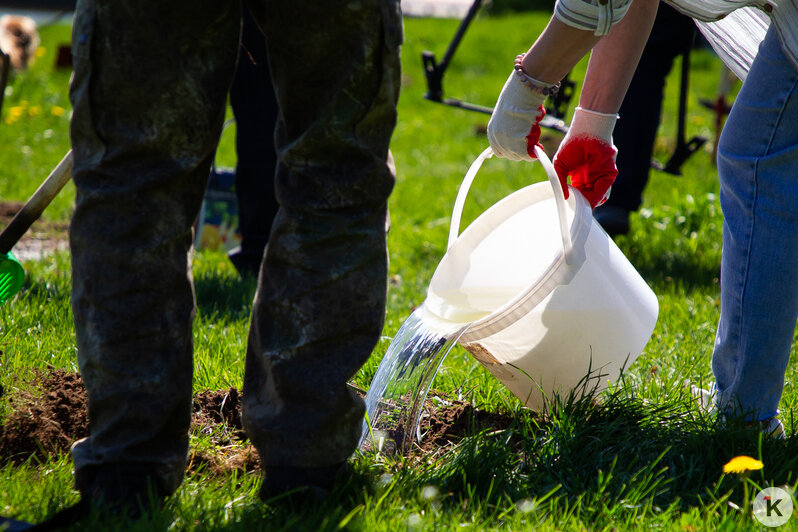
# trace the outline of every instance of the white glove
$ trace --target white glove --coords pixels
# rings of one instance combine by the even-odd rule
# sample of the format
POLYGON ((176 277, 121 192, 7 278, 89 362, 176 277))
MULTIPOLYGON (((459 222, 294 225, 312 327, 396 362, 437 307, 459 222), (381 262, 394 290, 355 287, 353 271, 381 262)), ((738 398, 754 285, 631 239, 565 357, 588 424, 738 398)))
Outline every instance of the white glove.
POLYGON ((538 93, 527 87, 514 70, 507 80, 500 94, 487 128, 487 133, 491 148, 496 156, 518 161, 523 160, 531 161, 536 158, 530 154, 529 145, 533 146, 539 143, 540 129, 539 123, 546 114, 542 105, 545 100, 546 96, 538 93))
POLYGON ((602 140, 608 144, 613 145, 612 135, 618 116, 617 114, 608 114, 590 110, 580 107, 576 107, 573 118, 569 127, 568 131, 561 144, 561 146, 576 137, 587 137, 596 138, 602 140))

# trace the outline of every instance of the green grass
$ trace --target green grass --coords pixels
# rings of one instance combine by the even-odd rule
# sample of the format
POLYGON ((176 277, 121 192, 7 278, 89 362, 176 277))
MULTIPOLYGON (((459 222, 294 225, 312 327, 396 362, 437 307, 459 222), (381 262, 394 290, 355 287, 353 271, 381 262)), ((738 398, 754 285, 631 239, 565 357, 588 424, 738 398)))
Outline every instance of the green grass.
MULTIPOLYGON (((541 416, 533 415, 463 350, 457 347, 444 362, 433 388, 449 394, 460 392, 478 408, 508 415, 513 422, 502 430, 470 433, 460 444, 420 460, 367 455, 354 458, 354 475, 324 504, 302 509, 257 502, 258 477, 252 473, 222 478, 200 473, 190 476, 163 510, 143 524, 93 522, 95 529, 306 530, 550 530, 659 529, 665 530, 756 529, 755 522, 741 509, 748 485, 795 485, 798 439, 793 438, 796 367, 788 368, 782 408, 789 435, 786 441, 764 441, 738 427, 719 427, 685 398, 682 381, 711 381, 710 356, 719 309, 718 275, 722 217, 718 203, 716 173, 706 150, 687 161, 682 178, 653 171, 642 210, 632 218, 632 231, 617 242, 658 295, 661 314, 650 343, 619 384, 602 394, 600 406, 581 396, 555 400, 541 416), (738 453, 760 458, 766 466, 746 480, 722 474, 722 465, 738 453)), ((442 57, 459 21, 407 19, 403 55, 404 71, 398 123, 392 144, 399 178, 390 203, 392 227, 389 237, 392 274, 384 336, 354 382, 366 388, 392 338, 411 310, 424 301, 428 281, 444 251, 451 209, 458 186, 470 162, 488 144, 484 132, 487 116, 428 102, 420 55, 425 48, 442 57)), ((0 121, 0 198, 21 201, 28 197, 68 149, 68 71, 53 71, 56 46, 69 41, 69 27, 53 25, 42 30, 45 53, 30 71, 12 79, 0 121)), ((0 383, 9 391, 22 384, 35 368, 55 367, 76 369, 76 351, 69 300, 70 278, 68 253, 25 265, 29 277, 21 294, 0 307, 0 383)), ((241 283, 223 254, 200 252, 195 259, 198 312, 195 329, 195 390, 240 387, 253 283, 241 283)), ((531 42, 548 19, 545 14, 516 14, 511 16, 478 18, 469 29, 444 79, 445 95, 491 106, 509 72, 511 58, 531 42)), ((64 456, 0 469, 0 514, 39 521, 78 498, 70 486, 70 460, 64 456)), ((539 166, 492 160, 484 165, 465 209, 464 225, 500 198, 530 182, 545 179, 539 166)), ((714 98, 720 65, 710 53, 703 51, 693 54, 687 135, 713 136, 711 113, 698 106, 698 98, 714 98)), ((675 142, 679 64, 668 81, 664 116, 654 156, 666 160, 675 142)), ((70 183, 45 214, 50 220, 68 221, 75 193, 70 183)), ((218 156, 220 165, 234 165, 233 126, 226 130, 218 156)), ((585 62, 576 68, 571 79, 580 81, 585 62)), ((206 446, 210 443, 196 435, 191 445, 206 446)), ((786 527, 798 528, 795 518, 786 527)))

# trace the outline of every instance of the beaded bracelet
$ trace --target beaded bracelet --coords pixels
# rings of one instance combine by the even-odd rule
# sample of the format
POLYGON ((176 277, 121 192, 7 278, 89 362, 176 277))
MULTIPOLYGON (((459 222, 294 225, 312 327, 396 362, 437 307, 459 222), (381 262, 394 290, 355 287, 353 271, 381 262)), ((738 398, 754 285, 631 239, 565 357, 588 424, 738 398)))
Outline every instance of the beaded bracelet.
POLYGON ((525 54, 521 54, 516 57, 514 65, 514 69, 516 73, 520 78, 523 84, 529 88, 534 92, 545 97, 550 96, 554 96, 558 93, 561 83, 559 82, 552 85, 542 82, 531 77, 523 70, 522 63, 525 54))

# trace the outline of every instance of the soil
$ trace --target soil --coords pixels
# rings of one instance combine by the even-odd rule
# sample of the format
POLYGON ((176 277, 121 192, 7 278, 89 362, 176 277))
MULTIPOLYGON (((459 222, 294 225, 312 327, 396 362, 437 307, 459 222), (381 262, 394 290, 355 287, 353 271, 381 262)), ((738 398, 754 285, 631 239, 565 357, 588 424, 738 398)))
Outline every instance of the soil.
POLYGON ((67 452, 72 442, 88 435, 88 422, 86 392, 79 375, 61 370, 52 369, 46 372, 38 372, 26 388, 31 391, 16 390, 6 399, 11 410, 0 430, 0 462, 10 461, 19 464, 32 457, 42 459, 49 455, 67 452))
MULTIPOLYGON (((49 456, 67 453, 73 442, 88 435, 87 395, 80 376, 76 373, 53 368, 35 373, 30 381, 17 386, 2 397, 9 407, 0 429, 0 465, 10 462, 21 463, 30 459, 43 460, 49 456)), ((201 444, 191 446, 187 468, 188 475, 199 473, 215 475, 228 474, 234 470, 245 472, 260 470, 260 463, 257 453, 245 435, 241 419, 241 395, 237 389, 232 387, 226 390, 207 390, 194 395, 191 434, 208 436, 195 441, 201 444)), ((425 410, 420 423, 423 440, 411 448, 408 453, 418 458, 440 452, 455 444, 465 436, 481 430, 506 428, 513 423, 510 416, 475 409, 469 402, 454 400, 442 400, 432 392, 425 404, 425 410)))
POLYGON ((443 406, 436 406, 434 399, 428 399, 425 403, 425 410, 420 423, 422 438, 420 443, 416 444, 416 452, 423 454, 432 453, 457 443, 465 436, 489 429, 496 430, 509 427, 513 424, 513 418, 508 415, 476 409, 468 402, 457 400, 445 402, 443 406))

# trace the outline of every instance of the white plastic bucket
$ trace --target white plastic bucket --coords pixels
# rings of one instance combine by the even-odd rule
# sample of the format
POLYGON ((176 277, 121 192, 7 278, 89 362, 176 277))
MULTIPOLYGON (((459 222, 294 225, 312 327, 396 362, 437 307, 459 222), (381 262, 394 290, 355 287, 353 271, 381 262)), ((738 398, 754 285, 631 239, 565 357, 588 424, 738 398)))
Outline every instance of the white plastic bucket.
POLYGON ((424 305, 431 315, 448 322, 471 324, 458 341, 465 348, 528 407, 540 410, 546 397, 555 392, 563 395, 584 384, 588 390, 602 390, 639 356, 651 336, 658 314, 657 298, 617 246, 594 219, 588 201, 573 187, 566 202, 554 168, 542 149, 536 152, 550 181, 534 184, 512 193, 488 209, 458 236, 461 215, 467 193, 483 161, 493 155, 489 147, 473 163, 460 187, 453 211, 447 250, 431 280, 424 305))

